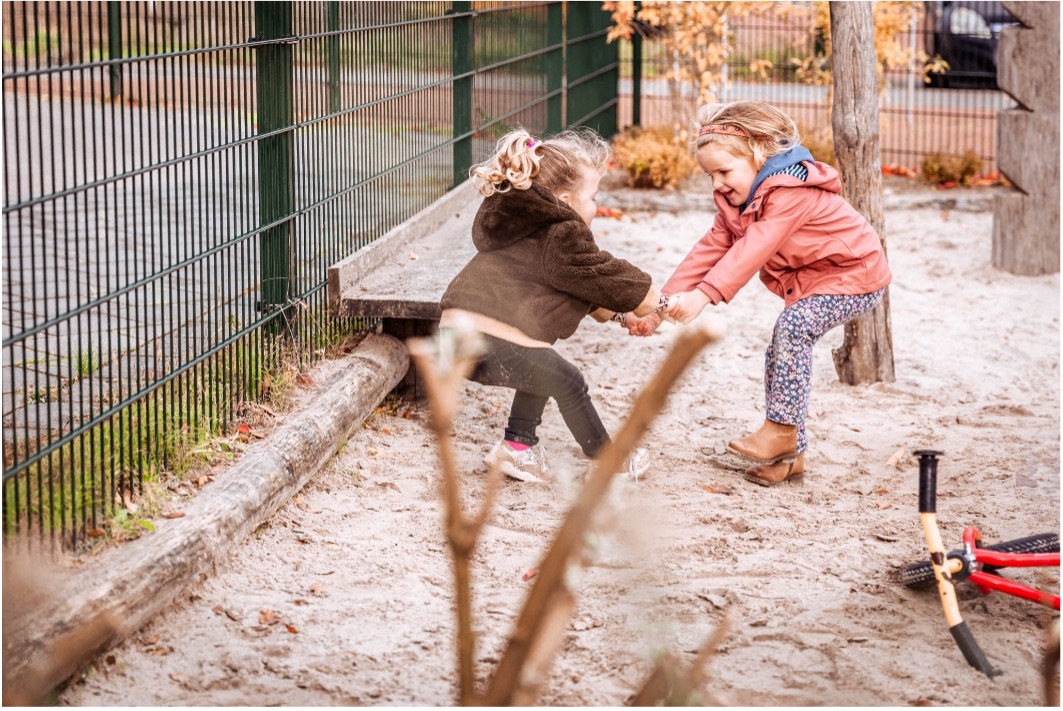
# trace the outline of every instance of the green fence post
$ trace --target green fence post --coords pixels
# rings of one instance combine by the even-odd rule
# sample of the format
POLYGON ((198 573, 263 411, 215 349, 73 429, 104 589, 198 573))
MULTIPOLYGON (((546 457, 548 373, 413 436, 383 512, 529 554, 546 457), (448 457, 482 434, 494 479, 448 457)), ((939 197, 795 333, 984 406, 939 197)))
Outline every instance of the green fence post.
POLYGON ((472 26, 471 1, 455 1, 453 5, 452 36, 453 108, 453 179, 452 188, 468 178, 468 171, 472 164, 472 98, 473 80, 472 76, 462 76, 473 72, 472 51, 473 39, 472 26))
MULTIPOLYGON (((107 5, 108 35, 108 44, 109 60, 120 59, 123 55, 123 44, 121 28, 121 15, 120 2, 116 0, 108 0, 107 5)), ((109 69, 111 86, 110 95, 112 99, 121 96, 123 91, 122 82, 122 68, 120 64, 111 64, 109 69)))
POLYGON ((617 43, 606 43, 606 37, 612 22, 610 14, 602 10, 599 3, 567 3, 566 34, 566 122, 567 126, 584 125, 592 128, 605 137, 612 137, 617 131, 617 110, 619 83, 619 55, 617 43))
POLYGON ((547 43, 549 47, 557 47, 549 52, 546 60, 547 82, 547 91, 551 94, 558 92, 549 98, 547 104, 547 133, 552 134, 562 131, 563 125, 563 94, 562 90, 564 75, 564 17, 563 6, 561 2, 557 2, 550 5, 547 12, 548 27, 547 32, 547 43))
MULTIPOLYGON (((290 295, 290 256, 289 251, 293 203, 293 153, 292 44, 284 39, 291 37, 292 19, 292 3, 256 0, 255 4, 256 40, 269 43, 257 46, 256 90, 259 134, 279 133, 258 140, 259 174, 259 204, 260 224, 265 225, 284 220, 278 224, 263 231, 260 236, 260 262, 261 310, 268 313, 288 302, 290 295)), ((274 319, 272 329, 276 333, 285 324, 274 319)))
POLYGON ((339 1, 331 0, 327 4, 327 29, 329 34, 328 45, 328 73, 330 108, 330 112, 335 113, 339 111, 341 103, 340 88, 340 39, 338 34, 339 28, 339 1))
MULTIPOLYGON (((632 126, 641 126, 641 96, 643 39, 640 33, 636 30, 632 36, 632 126)), ((637 17, 643 3, 635 1, 635 17, 637 17)))

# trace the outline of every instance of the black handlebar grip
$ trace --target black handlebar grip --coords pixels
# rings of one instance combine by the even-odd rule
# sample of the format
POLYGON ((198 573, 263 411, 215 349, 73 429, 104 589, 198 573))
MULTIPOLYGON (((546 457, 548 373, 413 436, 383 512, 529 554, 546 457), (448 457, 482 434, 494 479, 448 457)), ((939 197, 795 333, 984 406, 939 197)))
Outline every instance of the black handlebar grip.
POLYGON ((1002 671, 992 666, 975 640, 965 622, 960 622, 949 629, 966 660, 970 665, 990 678, 1000 675, 1002 671))
POLYGON ((920 472, 919 495, 919 513, 936 513, 937 458, 943 452, 932 450, 919 450, 914 452, 919 458, 920 472))

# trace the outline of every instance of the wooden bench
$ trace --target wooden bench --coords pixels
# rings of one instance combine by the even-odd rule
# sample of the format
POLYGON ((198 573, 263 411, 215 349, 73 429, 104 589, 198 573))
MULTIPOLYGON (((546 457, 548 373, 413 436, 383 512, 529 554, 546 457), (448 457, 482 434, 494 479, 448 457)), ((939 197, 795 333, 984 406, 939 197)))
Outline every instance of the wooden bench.
MULTIPOLYGON (((381 319, 382 331, 405 342, 407 338, 431 335, 436 330, 441 313, 439 302, 450 281, 475 253, 471 238, 472 221, 483 197, 466 181, 414 216, 394 228, 372 243, 329 267, 327 289, 329 308, 336 316, 381 319)), ((420 396, 416 374, 412 367, 397 389, 407 396, 420 396)))

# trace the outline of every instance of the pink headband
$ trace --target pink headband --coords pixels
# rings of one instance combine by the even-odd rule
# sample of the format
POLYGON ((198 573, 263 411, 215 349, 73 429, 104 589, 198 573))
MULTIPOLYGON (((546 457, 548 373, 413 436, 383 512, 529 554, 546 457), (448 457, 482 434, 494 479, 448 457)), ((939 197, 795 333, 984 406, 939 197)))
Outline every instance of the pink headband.
POLYGON ((536 145, 536 141, 533 139, 528 139, 527 144, 528 148, 534 148, 536 145))
POLYGON ((748 138, 752 137, 744 130, 735 126, 727 125, 708 125, 702 127, 699 131, 699 137, 708 134, 720 134, 748 138))

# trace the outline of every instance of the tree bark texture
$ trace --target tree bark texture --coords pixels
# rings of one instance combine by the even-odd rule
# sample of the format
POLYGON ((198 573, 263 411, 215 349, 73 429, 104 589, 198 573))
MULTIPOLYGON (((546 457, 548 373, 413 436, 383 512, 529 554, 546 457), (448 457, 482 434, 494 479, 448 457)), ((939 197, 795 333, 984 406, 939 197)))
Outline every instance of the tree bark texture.
MULTIPOLYGON (((880 131, 877 76, 872 7, 871 3, 831 1, 830 12, 833 61, 833 95, 832 124, 835 153, 842 177, 843 195, 870 223, 879 236, 885 251, 880 145, 880 131)), ((875 382, 893 382, 895 378, 889 310, 888 288, 880 303, 871 311, 846 324, 843 344, 832 353, 840 381, 851 385, 875 382)))
POLYGON ((1017 190, 995 196, 992 248, 992 266, 1015 274, 1032 275, 1058 272, 1060 263, 1060 165, 1059 138, 1060 111, 1059 92, 1059 27, 1060 5, 1055 2, 1005 2, 1005 6, 1024 26, 1003 29, 998 50, 998 85, 1019 103, 1019 107, 998 112, 997 162, 1001 172, 1017 190))

